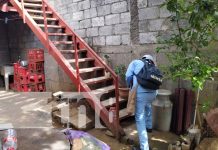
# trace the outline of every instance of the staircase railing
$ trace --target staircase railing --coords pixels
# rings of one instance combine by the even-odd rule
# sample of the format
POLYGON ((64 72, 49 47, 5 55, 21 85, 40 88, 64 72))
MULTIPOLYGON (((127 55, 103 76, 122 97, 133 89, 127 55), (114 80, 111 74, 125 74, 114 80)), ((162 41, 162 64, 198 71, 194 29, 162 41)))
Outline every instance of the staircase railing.
POLYGON ((24 0, 21 0, 22 11, 23 21, 25 23, 26 23, 24 10, 25 9, 24 6, 24 0))
POLYGON ((46 37, 47 44, 46 45, 47 50, 50 51, 49 41, 48 30, 47 22, 46 9, 46 4, 44 0, 42 1, 43 13, 44 25, 44 29, 46 37))
MULTIPOLYGON (((80 86, 79 68, 78 61, 78 55, 77 44, 79 43, 81 47, 82 47, 88 50, 92 55, 94 57, 97 64, 104 67, 106 71, 108 71, 111 75, 114 81, 115 88, 116 100, 116 105, 115 103, 116 111, 116 124, 118 127, 120 123, 119 118, 119 84, 118 77, 112 69, 103 61, 89 45, 85 43, 85 41, 81 38, 65 23, 63 18, 57 14, 55 10, 50 6, 46 0, 42 0, 47 6, 51 10, 52 10, 54 16, 59 19, 60 23, 60 25, 64 26, 66 28, 65 30, 71 33, 72 33, 73 38, 75 46, 75 57, 77 77, 78 86, 80 86)), ((79 90, 79 87, 78 88, 79 90)))

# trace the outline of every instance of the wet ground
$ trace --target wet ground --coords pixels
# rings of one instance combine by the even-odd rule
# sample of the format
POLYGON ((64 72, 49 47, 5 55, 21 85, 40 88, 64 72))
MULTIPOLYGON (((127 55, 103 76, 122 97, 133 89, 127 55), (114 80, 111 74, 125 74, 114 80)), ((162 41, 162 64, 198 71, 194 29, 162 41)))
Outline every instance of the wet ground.
MULTIPOLYGON (((3 124, 7 123, 11 123, 17 131, 18 135, 18 144, 19 150, 26 150, 31 148, 31 150, 69 150, 69 144, 66 139, 64 134, 60 132, 63 128, 56 124, 54 125, 52 121, 51 114, 42 111, 48 109, 47 102, 47 98, 51 97, 51 93, 16 93, 10 92, 0 91, 0 123, 3 124)), ((153 133, 149 134, 150 144, 152 148, 158 148, 155 150, 167 150, 168 144, 175 142, 178 138, 175 134, 154 131, 153 133)), ((127 145, 125 140, 122 140, 123 144, 119 142, 114 138, 107 136, 105 133, 106 130, 98 129, 92 129, 87 132, 92 135, 110 145, 112 150, 129 150, 131 146, 128 143, 127 145)), ((135 127, 134 118, 123 120, 122 125, 124 128, 128 138, 133 140, 134 144, 138 144, 137 132, 135 127)))

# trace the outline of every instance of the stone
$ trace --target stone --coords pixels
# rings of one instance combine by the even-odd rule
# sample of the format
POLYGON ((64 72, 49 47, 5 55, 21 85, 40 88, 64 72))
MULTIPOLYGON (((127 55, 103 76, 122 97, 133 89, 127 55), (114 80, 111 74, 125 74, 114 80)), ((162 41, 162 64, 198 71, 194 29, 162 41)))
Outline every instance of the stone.
POLYGON ((93 27, 100 26, 104 26, 104 17, 95 17, 97 18, 92 18, 92 25, 93 27))
POLYGON ((85 20, 81 20, 80 23, 80 29, 87 28, 91 27, 92 26, 91 21, 91 19, 87 19, 85 20))
POLYGON ((138 0, 138 8, 143 8, 147 7, 148 3, 147 4, 147 0, 138 0))
POLYGON ((111 26, 102 26, 104 27, 100 27, 99 30, 99 35, 112 35, 113 33, 113 27, 111 26))
POLYGON ((148 20, 141 20, 143 21, 139 21, 139 32, 144 33, 148 31, 148 20))
POLYGON ((68 5, 67 10, 69 12, 77 12, 78 10, 78 4, 76 3, 72 3, 68 5))
POLYGON ((160 11, 158 7, 151 7, 153 8, 149 8, 139 9, 139 20, 154 19, 159 18, 160 14, 160 11))
POLYGON ((87 37, 98 36, 98 27, 94 27, 96 28, 88 28, 86 32, 87 36, 87 37))
POLYGON ((163 18, 170 17, 172 14, 168 11, 166 7, 161 7, 160 10, 160 17, 163 18))
POLYGON ((122 35, 121 38, 121 43, 124 45, 129 45, 130 43, 130 35, 128 34, 126 35, 122 35))
POLYGON ((72 21, 69 23, 70 27, 72 27, 74 29, 79 29, 80 28, 79 23, 78 21, 72 21))
POLYGON ((89 0, 85 0, 78 3, 78 9, 81 10, 89 9, 91 7, 90 2, 89 0))
POLYGON ((111 13, 111 6, 109 5, 105 5, 103 6, 97 7, 98 16, 103 16, 107 15, 111 13))
POLYGON ((131 21, 131 19, 130 12, 125 12, 127 13, 123 13, 119 14, 121 15, 121 19, 120 17, 121 20, 121 23, 126 23, 131 21))
POLYGON ((92 18, 97 17, 97 12, 96 8, 92 8, 90 9, 84 10, 84 18, 87 19, 88 18, 92 18))
POLYGON ((105 16, 105 23, 106 25, 119 24, 120 22, 120 14, 111 14, 113 15, 109 15, 105 16))
POLYGON ((97 36, 99 37, 94 37, 93 40, 93 45, 100 46, 104 46, 106 42, 105 40, 105 36, 97 36))
POLYGON ((164 3, 166 1, 164 0, 148 0, 148 6, 158 6, 164 3))
POLYGON ((80 30, 75 30, 75 32, 83 38, 84 37, 86 37, 86 29, 78 29, 80 30))
POLYGON ((106 45, 120 45, 121 43, 121 37, 119 36, 107 36, 106 39, 106 45))
POLYGON ((149 31, 158 31, 162 30, 163 27, 162 26, 165 19, 158 19, 154 20, 149 20, 149 22, 148 27, 149 31))
POLYGON ((117 13, 126 12, 127 10, 127 1, 121 1, 123 2, 113 3, 111 6, 111 12, 113 13, 117 13))
POLYGON ((141 33, 139 34, 140 44, 152 44, 157 42, 157 38, 158 32, 150 32, 146 33, 141 33))
POLYGON ((121 0, 105 0, 105 4, 111 4, 109 3, 119 2, 121 0))
POLYGON ((73 13, 72 17, 73 21, 83 20, 84 18, 84 16, 83 11, 81 11, 73 13))
POLYGON ((119 24, 115 25, 115 34, 121 34, 130 33, 130 24, 128 23, 124 23, 126 24, 119 24))

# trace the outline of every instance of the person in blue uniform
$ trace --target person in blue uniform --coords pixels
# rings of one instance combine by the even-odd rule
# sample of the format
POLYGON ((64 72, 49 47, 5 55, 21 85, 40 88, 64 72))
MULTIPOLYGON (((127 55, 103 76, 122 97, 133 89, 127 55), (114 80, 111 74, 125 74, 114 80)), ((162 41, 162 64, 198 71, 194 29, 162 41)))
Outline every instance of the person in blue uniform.
MULTIPOLYGON (((126 79, 128 86, 132 89, 136 86, 138 85, 136 97, 135 110, 135 119, 138 133, 140 145, 140 149, 143 150, 149 150, 149 148, 147 132, 152 132, 152 105, 153 100, 155 100, 157 94, 157 90, 146 89, 139 85, 138 84, 136 76, 144 66, 144 62, 142 60, 138 59, 135 59, 137 60, 133 60, 129 65, 126 74, 126 79)), ((152 63, 154 63, 154 58, 150 55, 145 55, 141 58, 151 62, 152 63)))

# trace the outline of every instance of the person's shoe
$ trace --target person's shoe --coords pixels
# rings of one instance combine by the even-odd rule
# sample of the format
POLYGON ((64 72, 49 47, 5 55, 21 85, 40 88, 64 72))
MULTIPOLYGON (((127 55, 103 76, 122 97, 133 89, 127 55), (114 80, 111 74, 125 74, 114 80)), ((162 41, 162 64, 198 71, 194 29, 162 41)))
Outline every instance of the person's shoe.
POLYGON ((152 133, 152 129, 150 129, 146 128, 146 129, 148 133, 152 133))

